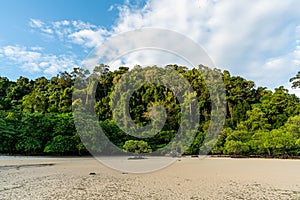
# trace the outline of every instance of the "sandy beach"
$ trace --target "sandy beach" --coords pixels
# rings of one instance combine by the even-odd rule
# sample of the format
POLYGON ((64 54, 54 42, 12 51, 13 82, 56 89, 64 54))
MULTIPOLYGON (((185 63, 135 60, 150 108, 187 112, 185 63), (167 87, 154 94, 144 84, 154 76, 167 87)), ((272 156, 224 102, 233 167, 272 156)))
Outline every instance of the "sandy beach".
POLYGON ((171 165, 165 168, 151 173, 139 174, 123 173, 119 171, 113 170, 103 165, 94 158, 46 158, 24 157, 1 157, 0 170, 0 199, 119 199, 300 199, 300 160, 262 159, 250 159, 216 158, 208 157, 204 159, 186 157, 178 159, 171 165))

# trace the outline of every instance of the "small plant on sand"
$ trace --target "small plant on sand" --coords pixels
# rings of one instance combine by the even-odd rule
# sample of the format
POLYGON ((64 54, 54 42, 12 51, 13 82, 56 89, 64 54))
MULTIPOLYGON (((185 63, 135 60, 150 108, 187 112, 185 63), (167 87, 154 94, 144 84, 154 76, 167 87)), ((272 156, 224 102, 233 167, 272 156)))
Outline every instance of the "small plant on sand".
POLYGON ((135 154, 135 158, 144 158, 140 155, 143 153, 151 153, 152 151, 151 147, 150 146, 147 142, 140 140, 127 140, 123 146, 123 149, 128 152, 131 152, 135 154))

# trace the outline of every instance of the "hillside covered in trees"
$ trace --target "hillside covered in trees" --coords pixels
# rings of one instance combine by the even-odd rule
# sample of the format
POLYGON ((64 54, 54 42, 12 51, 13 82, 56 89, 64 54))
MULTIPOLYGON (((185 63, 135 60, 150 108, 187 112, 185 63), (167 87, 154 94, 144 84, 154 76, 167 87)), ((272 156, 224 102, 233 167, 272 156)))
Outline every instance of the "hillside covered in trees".
MULTIPOLYGON (((300 156, 300 99, 293 94, 289 94, 288 90, 281 86, 272 91, 264 87, 256 87, 254 82, 238 76, 231 76, 229 72, 210 68, 200 65, 198 69, 188 69, 182 66, 169 65, 164 68, 172 68, 182 75, 189 83, 195 92, 190 101, 197 100, 198 112, 200 120, 198 128, 192 143, 184 154, 196 154, 203 152, 208 148, 211 154, 243 155, 290 156, 300 156), (211 97, 203 75, 210 71, 217 73, 222 77, 226 93, 226 118, 224 127, 217 139, 205 140, 211 117, 211 97), (212 149, 208 147, 215 143, 212 149)), ((76 106, 76 99, 72 98, 75 79, 84 79, 90 76, 89 72, 83 69, 75 68, 71 73, 63 72, 50 79, 43 77, 32 80, 22 76, 14 82, 4 77, 0 77, 0 153, 9 154, 41 155, 48 154, 71 155, 78 155, 89 154, 82 142, 75 127, 72 106, 76 106)), ((142 144, 146 145, 148 151, 155 151, 165 146, 174 138, 179 126, 182 114, 181 109, 182 105, 171 90, 162 85, 148 83, 135 90, 130 99, 129 106, 130 115, 136 124, 144 126, 150 122, 151 118, 148 108, 156 103, 164 106, 166 110, 166 121, 162 129, 154 136, 150 138, 139 139, 122 131, 113 119, 114 113, 111 106, 115 103, 111 101, 116 85, 122 76, 130 70, 122 66, 118 70, 110 71, 107 65, 99 65, 92 73, 98 73, 98 84, 96 89, 94 107, 100 124, 109 140, 120 148, 131 149, 126 141, 143 140, 142 144)), ((294 87, 299 87, 300 76, 291 79, 294 83, 294 87)))

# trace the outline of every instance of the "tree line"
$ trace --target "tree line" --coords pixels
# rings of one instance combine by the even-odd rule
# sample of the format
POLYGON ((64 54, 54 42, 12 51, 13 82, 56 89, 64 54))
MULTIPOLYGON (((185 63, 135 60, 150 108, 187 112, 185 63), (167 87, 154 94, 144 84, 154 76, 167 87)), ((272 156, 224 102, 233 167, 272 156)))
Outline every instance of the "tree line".
MULTIPOLYGON (((154 152, 168 145, 174 138, 182 122, 182 117, 185 113, 180 112, 184 106, 192 109, 193 103, 197 103, 197 114, 200 120, 197 125, 197 129, 188 148, 184 150, 184 154, 197 154, 208 150, 211 154, 283 156, 300 156, 300 102, 297 96, 288 92, 282 85, 272 91, 264 87, 256 87, 254 82, 238 76, 232 76, 229 71, 222 71, 218 69, 211 69, 202 65, 192 69, 183 66, 173 65, 165 66, 165 69, 173 69, 186 79, 194 91, 189 94, 184 94, 189 103, 185 105, 179 102, 177 93, 163 85, 150 83, 144 84, 134 91, 129 100, 129 113, 134 123, 142 127, 148 125, 156 111, 149 109, 158 104, 164 106, 166 113, 165 123, 153 137, 139 138, 126 133, 119 127, 114 118, 116 116, 121 116, 123 111, 111 109, 113 105, 119 103, 112 100, 119 94, 115 94, 117 84, 125 74, 131 71, 125 66, 111 72, 108 66, 100 64, 92 72, 79 68, 74 68, 72 72, 62 72, 49 79, 42 77, 32 80, 25 77, 19 77, 16 81, 12 81, 5 77, 0 77, 0 153, 9 154, 42 155, 50 154, 69 155, 83 155, 89 153, 83 144, 75 126, 73 108, 89 99, 93 99, 93 106, 99 123, 108 139, 114 144, 121 149, 134 152, 154 152), (217 138, 206 139, 213 114, 212 108, 219 106, 212 104, 220 99, 226 100, 225 111, 225 121, 223 129, 217 138), (209 90, 217 90, 218 88, 209 88, 206 81, 214 78, 208 74, 219 75, 224 83, 225 96, 221 96, 214 102, 209 90), (87 82, 93 78, 97 80, 94 97, 89 95, 85 88, 74 88, 75 81, 87 82), (74 98, 78 94, 86 94, 86 99, 74 98), (134 149, 133 146, 140 146, 142 150, 134 149)), ((290 79, 294 88, 300 87, 300 71, 296 76, 290 79)), ((134 70, 139 70, 140 66, 136 66, 134 70)), ((121 95, 126 93, 128 91, 122 91, 121 95)), ((147 67, 151 70, 156 67, 147 67)))

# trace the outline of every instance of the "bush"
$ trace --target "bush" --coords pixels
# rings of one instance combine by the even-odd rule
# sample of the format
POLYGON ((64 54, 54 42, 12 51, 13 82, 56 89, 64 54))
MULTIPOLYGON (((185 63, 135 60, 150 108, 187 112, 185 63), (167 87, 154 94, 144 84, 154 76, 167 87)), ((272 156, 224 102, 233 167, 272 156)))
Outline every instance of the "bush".
POLYGON ((54 137, 52 141, 48 142, 45 148, 44 149, 44 153, 54 153, 63 154, 67 152, 76 152, 77 148, 76 147, 76 143, 73 138, 74 137, 69 136, 65 136, 59 135, 55 137, 54 137))
POLYGON ((123 146, 123 149, 128 152, 130 152, 140 155, 138 154, 144 153, 148 153, 152 152, 152 150, 148 143, 144 141, 140 140, 128 140, 128 142, 127 140, 123 146))

